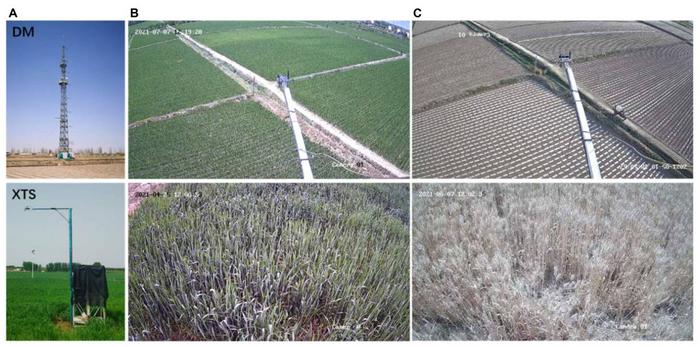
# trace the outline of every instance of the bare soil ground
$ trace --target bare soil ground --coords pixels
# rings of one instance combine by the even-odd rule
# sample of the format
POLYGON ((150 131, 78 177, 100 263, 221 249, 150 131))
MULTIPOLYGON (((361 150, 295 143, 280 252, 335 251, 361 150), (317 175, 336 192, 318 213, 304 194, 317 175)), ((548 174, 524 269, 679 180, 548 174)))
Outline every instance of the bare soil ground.
POLYGON ((121 162, 116 164, 96 164, 49 166, 17 166, 13 167, 8 165, 7 170, 7 177, 10 178, 124 178, 125 165, 121 162))
POLYGON ((79 155, 73 160, 59 160, 52 155, 44 154, 36 154, 34 155, 10 155, 6 157, 6 165, 9 169, 11 167, 34 166, 66 166, 85 165, 108 164, 124 164, 125 158, 123 154, 109 155, 79 155))

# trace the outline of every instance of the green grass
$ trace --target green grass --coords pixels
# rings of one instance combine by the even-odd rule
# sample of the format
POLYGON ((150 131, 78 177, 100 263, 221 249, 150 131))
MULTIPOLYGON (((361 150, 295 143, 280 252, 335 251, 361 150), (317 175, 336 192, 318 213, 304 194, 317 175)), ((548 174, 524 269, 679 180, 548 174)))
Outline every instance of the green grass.
POLYGON ((198 41, 254 71, 269 80, 273 80, 277 74, 284 73, 289 69, 292 76, 298 76, 339 67, 395 56, 395 53, 381 47, 340 34, 321 29, 297 28, 293 29, 259 29, 207 34, 197 37, 198 41))
POLYGON ((278 26, 306 26, 307 24, 301 22, 289 21, 197 21, 195 22, 184 23, 176 25, 177 28, 183 30, 187 29, 194 30, 201 29, 204 34, 219 32, 223 32, 234 31, 243 29, 247 29, 278 26))
POLYGON ((397 50, 404 53, 409 53, 410 46, 408 38, 400 39, 390 34, 374 30, 355 22, 335 22, 331 21, 327 22, 323 21, 317 21, 312 23, 350 34, 354 36, 375 42, 397 50))
POLYGON ((6 272, 7 280, 7 340, 124 340, 125 306, 125 279, 123 271, 108 271, 108 283, 109 297, 107 301, 107 318, 104 322, 97 319, 92 320, 88 325, 74 328, 59 328, 55 322, 60 321, 69 324, 69 292, 68 272, 37 272, 32 280, 30 272, 6 272))
POLYGON ((175 40, 129 52, 129 118, 130 122, 175 111, 184 108, 243 93, 243 88, 179 40, 175 40))
POLYGON ((291 84, 292 91, 296 100, 340 128, 402 169, 409 170, 409 66, 408 59, 314 78, 297 82, 291 84))
MULTIPOLYGON (((208 110, 142 126, 130 130, 129 176, 133 178, 301 178, 301 171, 296 154, 296 149, 291 129, 288 125, 253 101, 245 101, 240 103, 227 103, 208 110)), ((332 165, 332 161, 321 155, 314 161, 312 167, 316 177, 344 178, 352 175, 343 169, 332 165)), ((322 147, 312 144, 306 140, 309 151, 329 154, 322 147)))
POLYGON ((176 184, 167 186, 160 197, 146 198, 130 219, 129 248, 130 280, 130 340, 407 340, 409 336, 409 264, 408 185, 312 184, 176 184))

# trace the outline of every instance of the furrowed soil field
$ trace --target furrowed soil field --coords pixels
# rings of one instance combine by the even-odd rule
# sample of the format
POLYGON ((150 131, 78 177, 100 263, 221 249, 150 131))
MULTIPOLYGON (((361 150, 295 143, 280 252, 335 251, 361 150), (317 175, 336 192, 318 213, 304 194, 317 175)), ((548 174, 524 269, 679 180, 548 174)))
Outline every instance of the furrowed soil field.
POLYGON ((558 64, 559 53, 572 52, 572 67, 580 88, 587 93, 584 102, 601 173, 604 178, 669 178, 692 175, 685 160, 692 160, 692 46, 643 22, 436 22, 420 23, 425 29, 413 34, 413 173, 415 177, 438 178, 548 178, 589 177, 588 167, 568 81, 558 78, 561 68, 534 62, 541 58, 558 64), (534 82, 539 85, 537 92, 523 86, 534 82), (591 100, 599 101, 607 106, 590 105, 591 100), (675 163, 680 170, 669 169, 675 163), (531 50, 520 49, 513 42, 531 50))
POLYGON ((640 22, 628 21, 575 21, 573 22, 546 22, 526 23, 522 26, 515 23, 513 27, 496 30, 500 33, 530 49, 553 62, 558 62, 559 53, 570 51, 575 59, 587 58, 641 48, 666 45, 680 42, 680 40, 661 31, 640 22))
POLYGON ((311 73, 390 57, 397 54, 384 48, 341 34, 318 28, 271 28, 262 29, 238 30, 234 32, 220 32, 195 36, 196 40, 254 71, 268 80, 274 80, 277 74, 285 74, 289 70, 292 77, 311 73))
POLYGON ((409 63, 407 58, 398 61, 386 63, 340 73, 321 76, 311 79, 294 82, 291 87, 296 100, 335 125, 404 170, 409 169, 409 63))
POLYGON ((423 184, 414 186, 413 207, 413 337, 417 340, 693 340, 693 225, 692 184, 423 184))
POLYGON ((144 198, 131 216, 129 224, 130 304, 129 339, 136 340, 409 340, 409 199, 407 185, 389 184, 363 185, 347 184, 183 184, 162 187, 160 196, 144 198))
POLYGON ((583 178, 587 176, 586 163, 583 148, 577 141, 578 127, 575 117, 562 117, 563 113, 574 114, 573 106, 552 94, 536 80, 528 80, 488 91, 414 115, 414 133, 413 170, 421 177, 488 177, 512 178, 535 177, 549 178, 554 177, 583 178))
MULTIPOLYGON (((689 162, 693 161, 692 143, 693 113, 692 96, 693 92, 692 77, 692 31, 675 22, 595 21, 575 21, 571 22, 544 22, 526 23, 510 22, 497 31, 552 62, 557 62, 560 52, 571 52, 574 60, 573 69, 580 87, 587 89, 613 107, 622 106, 627 117, 689 162)), ((495 22, 484 22, 488 26, 495 22)))
POLYGON ((68 272, 35 272, 32 280, 30 272, 6 272, 7 280, 7 340, 122 340, 126 337, 124 333, 125 313, 125 282, 124 271, 107 271, 109 297, 107 303, 107 317, 105 321, 93 319, 88 325, 74 328, 70 328, 69 309, 69 293, 68 272))
MULTIPOLYGON (((159 122, 144 125, 130 130, 130 177, 151 178, 299 178, 301 173, 291 128, 257 103, 250 101, 244 101, 237 103, 226 103, 214 108, 159 122)), ((311 162, 316 176, 346 177, 351 174, 342 168, 333 166, 331 161, 324 155, 331 155, 327 151, 307 141, 307 150, 319 156, 311 162)))
POLYGON ((692 46, 683 43, 654 47, 639 51, 588 61, 577 66, 577 80, 614 105, 622 105, 626 110, 629 117, 688 159, 692 161, 693 157, 693 57, 692 46))
POLYGON ((414 110, 424 109, 434 104, 457 98, 465 91, 495 84, 502 80, 515 78, 526 75, 527 71, 522 66, 499 50, 496 46, 481 37, 470 37, 460 38, 458 33, 465 32, 466 28, 461 23, 416 36, 413 43, 414 47, 413 58, 413 106, 414 110))
POLYGON ((172 35, 174 40, 129 51, 129 123, 153 116, 160 115, 188 107, 243 93, 243 88, 172 35))

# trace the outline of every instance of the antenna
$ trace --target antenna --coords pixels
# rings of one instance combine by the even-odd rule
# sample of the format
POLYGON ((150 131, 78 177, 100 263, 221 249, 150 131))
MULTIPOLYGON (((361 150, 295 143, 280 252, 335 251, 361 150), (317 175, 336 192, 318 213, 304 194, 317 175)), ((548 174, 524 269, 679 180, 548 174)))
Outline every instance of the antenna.
POLYGON ((59 83, 61 95, 60 106, 59 135, 59 144, 57 154, 58 159, 64 159, 71 160, 72 156, 68 134, 69 125, 68 124, 67 90, 68 81, 67 74, 67 63, 65 53, 65 46, 62 46, 61 59, 59 66, 61 71, 61 78, 59 79, 59 83))

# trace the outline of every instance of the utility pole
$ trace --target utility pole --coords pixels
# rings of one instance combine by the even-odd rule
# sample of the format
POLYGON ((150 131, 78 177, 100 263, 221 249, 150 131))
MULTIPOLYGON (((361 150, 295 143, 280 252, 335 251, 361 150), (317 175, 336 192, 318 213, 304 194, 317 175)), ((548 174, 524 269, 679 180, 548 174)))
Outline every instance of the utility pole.
POLYGON ((74 304, 73 306, 74 298, 73 273, 72 258, 72 214, 73 208, 59 207, 45 207, 33 208, 28 206, 23 210, 28 211, 50 211, 52 210, 58 213, 63 219, 67 221, 68 225, 68 235, 69 257, 69 272, 70 294, 70 301, 69 308, 71 325, 74 325, 74 304), (68 217, 64 216, 60 211, 68 211, 68 217))
POLYGON ((32 275, 31 277, 33 280, 34 276, 34 269, 35 259, 36 251, 35 249, 31 249, 33 250, 31 251, 33 256, 32 259, 32 275))
POLYGON ((584 108, 579 94, 579 90, 577 86, 571 65, 572 60, 570 51, 569 54, 560 54, 559 57, 560 64, 565 68, 571 91, 575 103, 575 107, 579 123, 580 130, 584 146, 584 149, 587 160, 589 174, 592 179, 600 179, 601 177, 600 170, 594 148, 593 142, 584 108))

